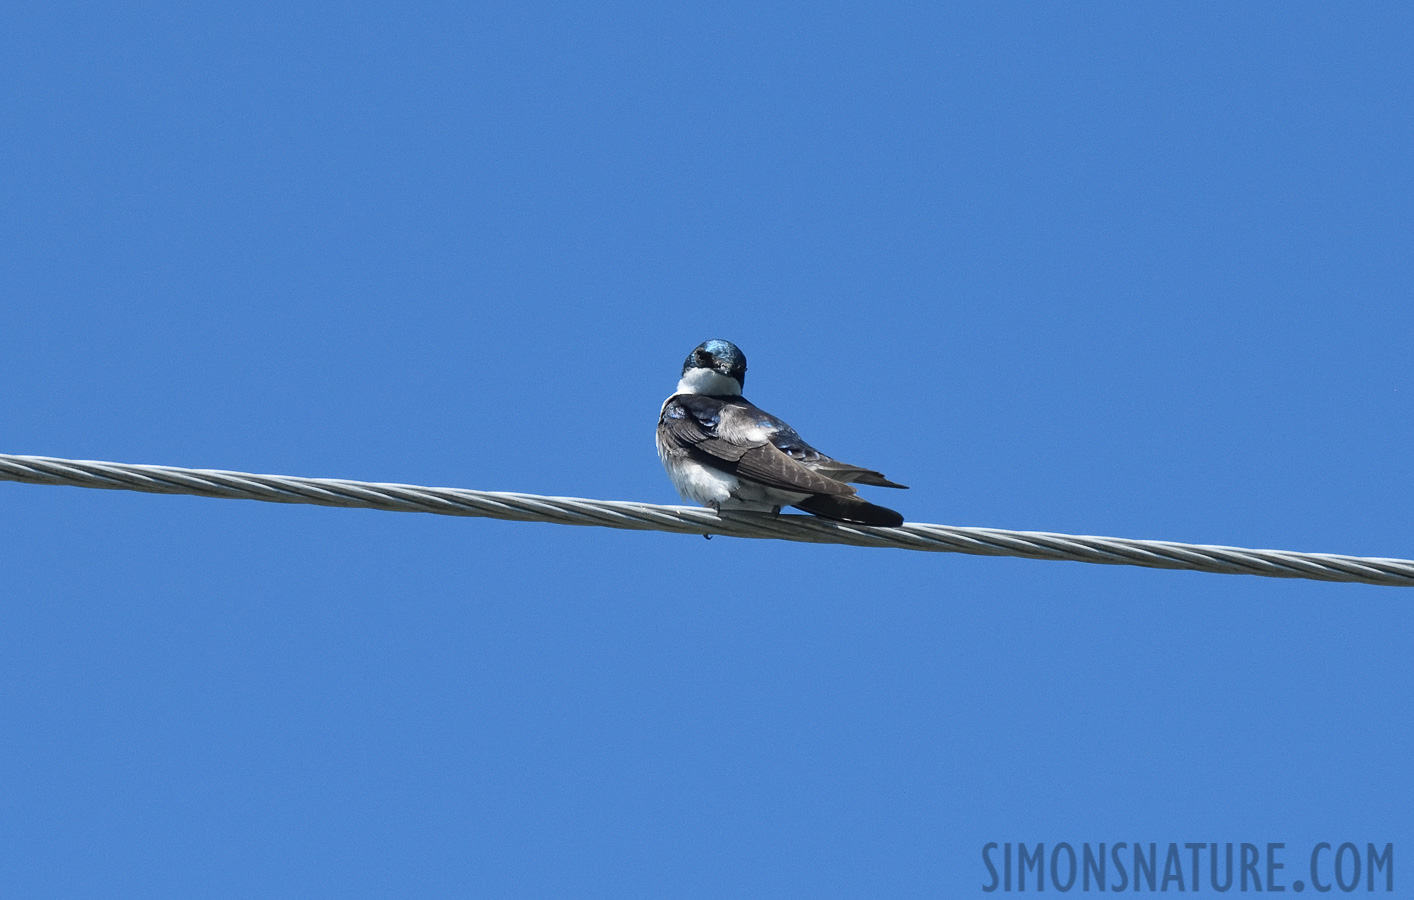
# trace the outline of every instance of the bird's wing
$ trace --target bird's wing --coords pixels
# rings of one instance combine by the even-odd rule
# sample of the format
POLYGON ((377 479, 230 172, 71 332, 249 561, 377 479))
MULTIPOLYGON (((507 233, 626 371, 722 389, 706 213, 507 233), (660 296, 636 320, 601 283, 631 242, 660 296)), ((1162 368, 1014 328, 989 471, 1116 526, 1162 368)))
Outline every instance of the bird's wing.
POLYGON ((769 430, 769 439, 774 446, 792 459, 812 470, 836 481, 903 489, 907 487, 889 480, 882 473, 836 460, 824 454, 806 442, 790 425, 742 399, 741 405, 750 409, 761 424, 769 430))
POLYGON ((665 405, 659 423, 660 432, 667 440, 691 453, 699 461, 771 488, 810 494, 851 495, 856 490, 844 483, 814 470, 781 450, 771 438, 779 426, 790 427, 743 401, 691 394, 673 396, 665 405))
POLYGON ((906 485, 893 482, 878 472, 847 464, 831 459, 827 459, 810 466, 815 470, 834 479, 845 482, 900 489, 907 489, 906 485))

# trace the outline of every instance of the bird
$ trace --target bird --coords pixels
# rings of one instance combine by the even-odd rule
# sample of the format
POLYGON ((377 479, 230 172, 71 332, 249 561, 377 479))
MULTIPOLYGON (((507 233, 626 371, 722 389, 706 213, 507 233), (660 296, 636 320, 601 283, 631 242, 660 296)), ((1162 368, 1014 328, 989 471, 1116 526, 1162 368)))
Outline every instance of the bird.
POLYGON ((826 519, 857 524, 893 527, 904 523, 902 514, 859 498, 853 484, 905 489, 879 472, 835 460, 810 445, 786 422, 752 404, 742 394, 746 371, 746 356, 731 342, 714 338, 695 347, 685 360, 676 390, 662 405, 656 433, 657 451, 670 479, 681 496, 717 511, 738 510, 777 513, 787 505, 826 519))

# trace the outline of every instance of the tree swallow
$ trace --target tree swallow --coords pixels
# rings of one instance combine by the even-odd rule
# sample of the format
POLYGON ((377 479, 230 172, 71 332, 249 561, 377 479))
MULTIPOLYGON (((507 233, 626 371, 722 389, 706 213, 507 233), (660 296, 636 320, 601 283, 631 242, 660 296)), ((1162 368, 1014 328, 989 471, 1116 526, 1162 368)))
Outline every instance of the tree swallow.
POLYGON ((678 387, 661 408, 656 437, 658 454, 680 496, 716 510, 735 509, 778 513, 783 506, 792 506, 824 518, 865 525, 898 526, 904 522, 901 514, 858 498, 852 483, 904 489, 878 472, 836 461, 807 444, 789 424, 755 406, 742 396, 746 367, 745 357, 735 345, 725 340, 709 340, 695 348, 685 361, 678 387))

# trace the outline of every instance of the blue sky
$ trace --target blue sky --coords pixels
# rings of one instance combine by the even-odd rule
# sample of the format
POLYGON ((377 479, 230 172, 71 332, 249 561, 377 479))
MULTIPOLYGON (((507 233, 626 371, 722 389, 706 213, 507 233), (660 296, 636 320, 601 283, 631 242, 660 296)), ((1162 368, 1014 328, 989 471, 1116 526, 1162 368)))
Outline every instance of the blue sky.
MULTIPOLYGON (((865 491, 913 520, 1412 558, 1414 110, 1414 15, 1401 5, 785 5, 261 4, 76 7, 19 3, 0 13, 0 379, 0 451, 676 503, 653 449, 653 422, 688 350, 710 336, 736 341, 751 362, 747 395, 830 453, 912 485, 910 492, 865 491)), ((985 842, 1287 842, 1287 889, 1316 841, 1394 843, 1399 862, 1413 849, 1414 599, 1397 589, 655 534, 0 484, 0 883, 22 896, 980 897, 985 842)))

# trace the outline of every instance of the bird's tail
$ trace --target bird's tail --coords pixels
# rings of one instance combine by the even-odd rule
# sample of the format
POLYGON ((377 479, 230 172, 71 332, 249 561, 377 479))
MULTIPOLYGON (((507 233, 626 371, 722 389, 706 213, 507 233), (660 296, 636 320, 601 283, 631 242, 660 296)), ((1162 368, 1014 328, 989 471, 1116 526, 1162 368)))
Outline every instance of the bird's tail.
POLYGON ((870 503, 855 496, 848 496, 817 494, 795 504, 796 508, 824 518, 857 524, 890 527, 902 525, 904 521, 902 515, 892 510, 870 503))

